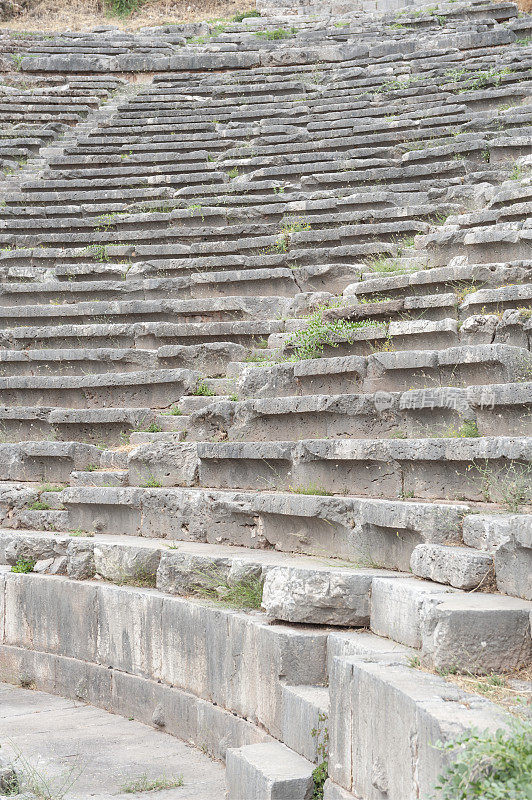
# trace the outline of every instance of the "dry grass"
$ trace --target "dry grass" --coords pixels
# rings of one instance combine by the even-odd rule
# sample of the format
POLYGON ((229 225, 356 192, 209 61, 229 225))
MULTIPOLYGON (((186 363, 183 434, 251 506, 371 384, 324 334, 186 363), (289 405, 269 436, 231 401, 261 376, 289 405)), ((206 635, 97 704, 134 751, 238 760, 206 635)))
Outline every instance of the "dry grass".
POLYGON ((516 707, 522 708, 522 712, 526 713, 527 706, 531 701, 530 688, 528 692, 524 687, 517 688, 513 681, 521 681, 530 684, 532 677, 532 668, 528 667, 516 673, 504 674, 495 674, 483 676, 473 675, 444 675, 445 679, 453 683, 466 691, 478 694, 502 706, 507 710, 512 710, 515 714, 516 707))
POLYGON ((90 29, 103 24, 116 26, 121 29, 137 30, 142 27, 230 17, 234 14, 254 8, 254 0, 146 0, 138 12, 124 18, 109 15, 104 12, 102 0, 32 0, 29 10, 21 15, 2 23, 2 27, 16 31, 34 31, 49 32, 70 30, 74 31, 90 29))
POLYGON ((433 674, 437 674, 445 680, 470 693, 480 695, 501 706, 506 710, 521 716, 525 715, 532 702, 532 667, 527 667, 512 673, 494 673, 487 675, 475 675, 471 673, 459 674, 453 670, 437 671, 423 666, 418 658, 414 658, 410 666, 416 669, 433 674))
MULTIPOLYGON (((172 24, 230 17, 235 14, 255 7, 254 0, 146 0, 139 11, 126 18, 110 16, 105 13, 103 7, 103 0, 30 0, 29 9, 15 18, 1 23, 2 27, 17 31, 31 31, 50 32, 70 30, 76 31, 89 29, 104 24, 114 25, 121 29, 136 30, 145 26, 172 24)), ((532 13, 532 0, 518 0, 517 5, 521 12, 532 13)))

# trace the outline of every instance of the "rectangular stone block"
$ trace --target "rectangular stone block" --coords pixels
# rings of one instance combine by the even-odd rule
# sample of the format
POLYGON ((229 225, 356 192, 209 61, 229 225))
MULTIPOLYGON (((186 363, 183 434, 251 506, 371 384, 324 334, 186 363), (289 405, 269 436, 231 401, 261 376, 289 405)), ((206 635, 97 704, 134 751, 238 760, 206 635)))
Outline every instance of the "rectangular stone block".
POLYGON ((228 800, 300 800, 311 800, 314 789, 314 782, 312 777, 313 765, 305 759, 298 755, 282 744, 277 742, 252 745, 237 749, 227 750, 226 775, 228 791, 228 800))
POLYGON ((373 632, 405 645, 419 649, 422 645, 421 618, 427 607, 441 599, 441 595, 455 591, 449 587, 443 586, 436 583, 408 578, 399 581, 383 578, 376 578, 373 583, 372 591, 370 628, 373 632))
POLYGON ((34 574, 10 574, 5 575, 4 644, 68 656, 73 656, 88 661, 96 662, 98 649, 98 586, 90 583, 80 583, 57 577, 41 576, 34 574))
POLYGON ((434 597, 431 603, 423 608, 420 628, 423 657, 436 669, 455 669, 482 674, 496 672, 515 671, 529 664, 532 656, 532 644, 530 626, 532 603, 527 601, 502 595, 482 593, 434 597))
POLYGON ((509 717, 496 706, 482 698, 467 694, 440 678, 399 664, 363 661, 356 658, 343 659, 337 658, 330 684, 331 700, 330 725, 331 735, 329 769, 331 779, 345 789, 367 800, 403 800, 416 797, 430 797, 438 776, 447 766, 451 757, 433 746, 439 741, 445 742, 457 738, 461 733, 474 727, 492 730, 507 724, 509 717), (336 722, 340 717, 348 720, 339 737, 336 722))
POLYGON ((329 695, 328 687, 306 686, 293 686, 283 685, 283 716, 282 741, 289 747, 312 762, 323 760, 323 750, 318 752, 319 746, 327 751, 326 733, 328 729, 329 695))
MULTIPOLYGON (((273 619, 302 623, 348 626, 363 626, 369 624, 371 587, 373 578, 377 576, 387 577, 384 571, 356 569, 348 570, 329 569, 317 568, 289 567, 271 567, 265 578, 262 605, 267 615, 273 619)), ((388 573, 388 577, 393 578, 398 573, 388 573)))

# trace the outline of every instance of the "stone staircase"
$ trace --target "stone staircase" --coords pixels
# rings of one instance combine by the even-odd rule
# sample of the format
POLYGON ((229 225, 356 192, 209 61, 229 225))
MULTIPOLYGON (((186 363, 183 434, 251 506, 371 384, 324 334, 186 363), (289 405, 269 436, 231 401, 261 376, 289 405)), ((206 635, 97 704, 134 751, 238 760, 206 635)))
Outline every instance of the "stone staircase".
POLYGON ((226 762, 228 800, 311 800, 316 785, 326 800, 413 800, 428 797, 451 756, 433 746, 472 728, 506 727, 511 716, 485 693, 464 691, 451 676, 497 676, 527 697, 532 589, 532 340, 531 155, 532 19, 510 3, 458 2, 377 16, 367 3, 331 3, 326 8, 262 1, 261 14, 237 22, 168 26, 133 34, 116 31, 0 39, 5 72, 0 79, 10 141, 0 154, 6 168, 0 212, 0 556, 4 623, 0 677, 85 701, 156 726, 226 762))

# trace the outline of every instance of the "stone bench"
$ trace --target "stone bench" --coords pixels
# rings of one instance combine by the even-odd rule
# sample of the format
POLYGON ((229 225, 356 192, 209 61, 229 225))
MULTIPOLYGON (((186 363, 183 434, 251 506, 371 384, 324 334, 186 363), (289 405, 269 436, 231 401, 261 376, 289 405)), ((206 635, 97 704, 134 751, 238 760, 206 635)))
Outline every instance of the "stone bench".
POLYGON ((201 376, 197 372, 190 370, 170 370, 146 370, 142 372, 116 373, 107 373, 83 376, 25 376, 0 379, 3 403, 14 405, 35 405, 47 399, 50 406, 85 409, 121 406, 127 408, 136 407, 143 398, 147 407, 167 407, 180 398, 183 394, 193 393, 201 376))
POLYGON ((72 470, 76 469, 97 468, 100 463, 100 451, 96 446, 77 442, 42 442, 28 441, 20 444, 0 444, 1 467, 0 472, 0 480, 13 480, 33 482, 50 481, 68 482, 72 470))
POLYGON ((236 378, 235 390, 240 399, 251 397, 281 397, 306 394, 330 394, 351 393, 358 390, 371 393, 381 391, 389 392, 462 385, 479 385, 527 380, 527 367, 530 355, 527 349, 500 344, 458 347, 435 351, 376 352, 367 357, 353 356, 308 359, 272 366, 266 364, 256 367, 240 362, 228 364, 227 375, 236 378))
POLYGON ((117 472, 76 473, 86 480, 85 485, 77 484, 61 494, 61 502, 68 509, 71 528, 76 529, 159 538, 163 532, 168 539, 229 544, 319 555, 330 551, 363 567, 378 564, 384 568, 409 569, 412 550, 420 542, 461 543, 461 518, 469 510, 465 504, 446 504, 307 495, 296 490, 306 488, 294 486, 294 493, 257 493, 175 488, 153 489, 136 487, 114 488, 112 482, 117 472), (101 480, 101 487, 90 487, 86 482, 101 480))

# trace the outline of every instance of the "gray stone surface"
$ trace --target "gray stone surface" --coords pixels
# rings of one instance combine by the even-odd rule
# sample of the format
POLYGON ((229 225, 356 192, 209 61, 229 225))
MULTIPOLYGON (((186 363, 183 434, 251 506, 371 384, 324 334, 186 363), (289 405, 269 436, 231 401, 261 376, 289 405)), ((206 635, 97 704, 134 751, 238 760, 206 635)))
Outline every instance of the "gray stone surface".
POLYGON ((352 794, 333 782, 331 779, 327 779, 324 788, 324 800, 352 800, 352 797, 356 799, 356 795, 352 794))
POLYGON ((311 800, 314 788, 314 782, 312 778, 313 765, 305 759, 294 753, 281 743, 264 743, 227 751, 226 769, 228 792, 228 800, 246 800, 251 797, 261 800, 311 800))
POLYGON ((436 583, 409 578, 399 581, 378 578, 373 581, 371 604, 371 630, 381 636, 387 637, 402 644, 416 648, 420 648, 422 644, 421 629, 421 618, 422 610, 431 605, 438 602, 441 596, 454 591, 450 588, 436 583))
POLYGON ((371 589, 373 577, 383 574, 379 571, 365 570, 331 572, 323 569, 305 569, 294 567, 275 567, 266 574, 263 595, 263 607, 269 618, 301 623, 338 625, 345 626, 366 626, 369 622, 371 589))
POLYGON ((499 591, 532 601, 532 520, 530 516, 516 517, 510 519, 510 534, 496 551, 494 556, 496 580, 499 591))
POLYGON ((268 736, 250 723, 183 690, 116 670, 67 657, 2 645, 1 650, 0 671, 2 678, 11 683, 18 683, 22 680, 43 690, 106 709, 127 718, 131 717, 145 724, 159 728, 170 734, 202 748, 214 758, 225 759, 225 749, 268 740, 268 736))
POLYGON ((429 797, 438 776, 449 763, 449 755, 433 746, 438 741, 450 741, 473 726, 493 730, 507 724, 509 717, 496 706, 483 698, 469 695, 439 678, 396 663, 370 662, 353 657, 345 659, 337 658, 330 678, 331 714, 349 719, 350 723, 332 729, 329 764, 331 779, 345 789, 360 797, 378 800, 386 795, 392 800, 403 800, 416 794, 429 797))
POLYGON ((469 508, 462 503, 450 504, 319 496, 294 493, 261 493, 188 489, 91 488, 78 486, 62 492, 64 505, 68 508, 71 527, 86 530, 183 540, 205 541, 258 548, 271 547, 278 550, 322 556, 330 552, 362 566, 376 565, 408 570, 413 547, 421 541, 459 542, 461 538, 461 517, 469 508))
POLYGON ((327 687, 311 686, 287 686, 283 686, 283 722, 282 741, 293 750, 312 762, 317 762, 323 755, 323 749, 327 750, 326 735, 328 728, 329 704, 329 692, 327 687), (318 752, 319 747, 323 748, 318 752))
MULTIPOLYGON (((498 715, 409 665, 483 672, 517 669, 530 659, 530 482, 532 303, 529 64, 530 18, 510 3, 469 0, 397 12, 397 0, 261 0, 262 17, 145 28, 135 33, 106 25, 94 31, 0 36, 7 76, 0 88, 0 232, 0 524, 4 617, 0 674, 98 705, 176 734, 222 759, 227 749, 267 743, 314 760, 317 744, 310 732, 325 711, 330 680, 331 778, 324 789, 327 799, 401 800, 429 795, 441 758, 432 743, 498 715), (266 582, 264 599, 273 619, 258 611, 237 611, 199 597, 212 570, 220 597, 247 575, 266 582), (319 331, 325 340, 298 360, 297 343, 319 331), (10 574, 19 557, 35 559, 33 574, 10 574), (55 493, 47 482, 69 486, 55 493)), ((239 792, 274 793, 266 773, 242 757, 239 792)))
POLYGON ((456 668, 484 673, 514 671, 529 663, 532 655, 532 644, 530 626, 530 603, 516 598, 479 593, 442 597, 422 609, 421 633, 423 657, 437 669, 456 668))
POLYGON ((489 583, 490 578, 493 574, 493 559, 489 554, 462 547, 453 547, 428 543, 416 545, 411 557, 411 568, 413 573, 419 577, 425 578, 439 583, 448 584, 459 589, 470 590, 489 583))
POLYGON ((111 796, 127 798, 132 795, 124 789, 144 776, 149 780, 171 779, 181 775, 184 787, 164 789, 157 794, 163 800, 180 797, 201 800, 214 800, 224 795, 224 770, 221 764, 212 760, 195 748, 147 725, 93 708, 80 701, 64 699, 44 693, 2 684, 0 688, 1 706, 0 717, 9 741, 2 741, 2 750, 11 755, 17 765, 22 790, 28 790, 29 765, 35 768, 53 791, 59 791, 62 784, 72 782, 64 796, 70 800, 84 800, 89 797, 106 798, 111 796), (43 727, 46 723, 47 736, 43 736, 43 727), (19 752, 24 759, 16 760, 19 752))
POLYGON ((5 618, 4 641, 6 645, 67 657, 74 653, 83 660, 177 687, 254 723, 276 736, 282 735, 282 680, 297 685, 325 684, 327 628, 291 628, 287 625, 269 626, 262 614, 237 612, 221 605, 167 596, 153 590, 91 582, 81 583, 58 577, 5 574, 2 578, 5 582, 5 618), (45 606, 50 610, 45 622, 39 623, 40 609, 45 606))

